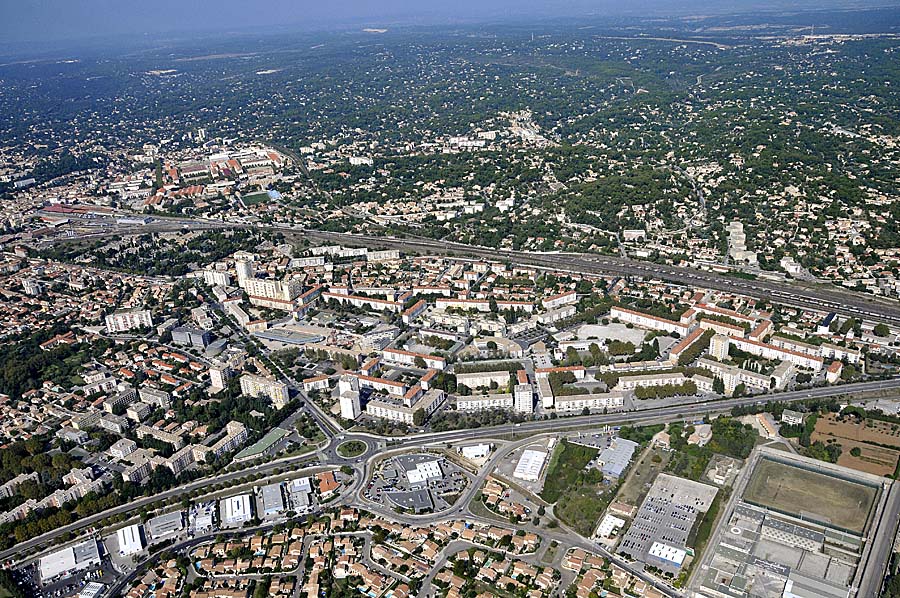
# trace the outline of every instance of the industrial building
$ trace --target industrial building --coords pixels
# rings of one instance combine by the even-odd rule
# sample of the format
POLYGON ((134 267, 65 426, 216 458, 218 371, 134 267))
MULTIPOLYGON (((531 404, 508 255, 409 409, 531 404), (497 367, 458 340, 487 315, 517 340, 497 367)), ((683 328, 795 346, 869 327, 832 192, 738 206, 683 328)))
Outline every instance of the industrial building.
POLYGON ((539 480, 543 466, 548 454, 542 451, 527 449, 523 452, 514 470, 513 477, 526 481, 535 482, 539 480))
POLYGON ((273 483, 262 487, 260 493, 260 506, 259 511, 262 518, 269 518, 276 517, 285 511, 284 498, 282 492, 282 488, 280 483, 273 483))
POLYGON ((235 527, 239 526, 253 518, 250 494, 241 494, 220 500, 220 518, 224 527, 235 527))
POLYGON ((97 541, 92 538, 83 542, 59 550, 40 558, 38 566, 41 583, 45 584, 51 581, 72 575, 87 569, 99 566, 101 562, 100 550, 97 541))
POLYGON ((144 544, 141 532, 141 527, 139 523, 117 530, 116 535, 119 552, 121 556, 129 556, 140 552, 144 549, 144 544))

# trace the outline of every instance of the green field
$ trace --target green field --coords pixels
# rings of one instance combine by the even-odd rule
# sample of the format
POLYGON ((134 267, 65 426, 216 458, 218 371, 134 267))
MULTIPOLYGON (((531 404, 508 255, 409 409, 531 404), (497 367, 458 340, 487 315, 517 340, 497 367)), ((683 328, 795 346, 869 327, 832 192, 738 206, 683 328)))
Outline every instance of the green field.
POLYGON ((264 203, 271 201, 269 195, 265 192, 258 192, 243 196, 242 200, 244 204, 248 206, 253 205, 264 203))
POLYGON ((742 498, 750 503, 798 517, 802 514, 808 518, 812 515, 824 522, 828 522, 835 527, 857 533, 864 531, 878 492, 876 488, 800 468, 768 459, 761 459, 755 469, 742 498))

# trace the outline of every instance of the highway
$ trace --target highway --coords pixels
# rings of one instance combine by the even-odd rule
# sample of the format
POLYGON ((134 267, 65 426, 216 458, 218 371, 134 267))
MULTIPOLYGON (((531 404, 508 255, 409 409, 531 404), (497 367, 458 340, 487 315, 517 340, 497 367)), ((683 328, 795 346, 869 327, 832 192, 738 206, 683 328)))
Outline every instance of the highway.
POLYGON ((249 474, 270 474, 277 469, 297 468, 310 465, 321 459, 336 466, 349 464, 359 471, 361 462, 373 456, 379 448, 386 445, 389 449, 418 448, 445 443, 515 436, 530 436, 593 427, 628 425, 645 425, 680 420, 700 419, 705 415, 729 412, 734 406, 744 406, 771 401, 794 402, 814 398, 826 398, 871 391, 900 389, 900 379, 816 388, 798 391, 719 400, 710 402, 635 411, 582 416, 575 416, 526 422, 516 425, 505 425, 441 432, 427 432, 396 438, 381 437, 373 434, 346 432, 330 438, 328 444, 315 453, 280 459, 260 465, 251 465, 235 471, 197 480, 152 496, 139 498, 129 503, 89 516, 0 552, 0 560, 14 559, 65 534, 79 532, 94 525, 107 517, 136 512, 150 504, 239 479, 249 474), (336 446, 353 438, 367 444, 367 453, 352 459, 341 458, 336 452, 336 446))
POLYGON ((329 232, 305 229, 298 230, 284 225, 274 225, 273 229, 283 232, 301 232, 306 237, 339 244, 396 249, 425 254, 458 256, 479 259, 508 261, 514 264, 571 271, 586 274, 632 276, 654 278, 691 286, 736 293, 767 299, 780 304, 826 312, 834 311, 847 316, 900 326, 900 302, 879 298, 834 287, 805 285, 795 283, 731 277, 692 268, 664 265, 617 256, 585 254, 555 254, 500 250, 437 240, 411 239, 329 232))
POLYGON ((97 226, 99 231, 72 236, 45 239, 39 242, 47 244, 118 235, 133 235, 180 230, 197 230, 221 228, 254 228, 344 245, 396 249, 411 253, 506 261, 519 265, 607 276, 636 276, 658 279, 694 287, 705 288, 767 299, 778 304, 824 312, 836 312, 846 316, 900 326, 900 302, 830 286, 732 277, 693 268, 665 265, 620 256, 570 253, 545 253, 514 251, 421 238, 403 238, 322 231, 286 224, 246 224, 207 219, 155 217, 153 222, 145 225, 119 225, 112 219, 69 216, 70 220, 97 226), (98 227, 105 222, 108 226, 98 227))

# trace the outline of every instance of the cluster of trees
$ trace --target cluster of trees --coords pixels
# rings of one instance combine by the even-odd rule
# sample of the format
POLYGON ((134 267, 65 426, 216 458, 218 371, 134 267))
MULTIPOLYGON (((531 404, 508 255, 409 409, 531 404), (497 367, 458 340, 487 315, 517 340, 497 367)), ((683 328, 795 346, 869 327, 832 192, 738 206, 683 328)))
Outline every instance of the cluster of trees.
POLYGON ((706 349, 709 345, 709 341, 715 332, 707 329, 699 339, 692 344, 679 355, 678 361, 678 365, 687 365, 695 361, 706 349))
POLYGON ((678 396, 688 396, 697 394, 697 386, 693 381, 688 380, 681 384, 669 384, 658 386, 640 386, 635 389, 635 396, 639 399, 654 399, 678 396))
POLYGON ((431 419, 430 428, 435 432, 492 426, 513 423, 522 423, 526 418, 520 414, 501 409, 489 409, 471 413, 444 410, 440 412, 431 419))
POLYGON ((40 344, 59 334, 68 331, 62 326, 55 326, 49 329, 30 334, 24 334, 8 338, 0 347, 0 393, 6 394, 15 400, 19 400, 24 392, 39 387, 43 382, 49 380, 67 388, 78 381, 75 377, 84 363, 105 353, 112 343, 105 339, 99 339, 90 343, 79 343, 71 345, 61 345, 47 351, 41 349, 40 344))
POLYGON ((262 233, 249 229, 235 229, 226 231, 206 231, 184 243, 164 239, 154 234, 139 235, 131 240, 132 248, 96 246, 86 249, 82 246, 73 245, 66 247, 60 245, 41 251, 43 257, 60 261, 72 261, 89 252, 96 266, 152 276, 182 276, 190 270, 192 264, 201 264, 222 259, 240 250, 251 250, 267 239, 277 243, 279 235, 262 233))
POLYGON ((571 396, 575 395, 588 394, 588 389, 572 386, 576 380, 574 373, 567 371, 563 372, 551 372, 548 376, 548 380, 555 396, 571 396))

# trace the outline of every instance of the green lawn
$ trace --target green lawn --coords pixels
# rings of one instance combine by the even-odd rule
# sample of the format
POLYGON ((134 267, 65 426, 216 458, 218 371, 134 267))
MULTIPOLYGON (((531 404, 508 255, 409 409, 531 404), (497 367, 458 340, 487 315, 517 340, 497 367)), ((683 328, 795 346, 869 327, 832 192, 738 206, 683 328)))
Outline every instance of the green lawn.
POLYGON ((356 457, 364 453, 367 447, 365 443, 356 440, 352 440, 342 444, 337 447, 337 451, 339 455, 345 458, 351 458, 356 457))

